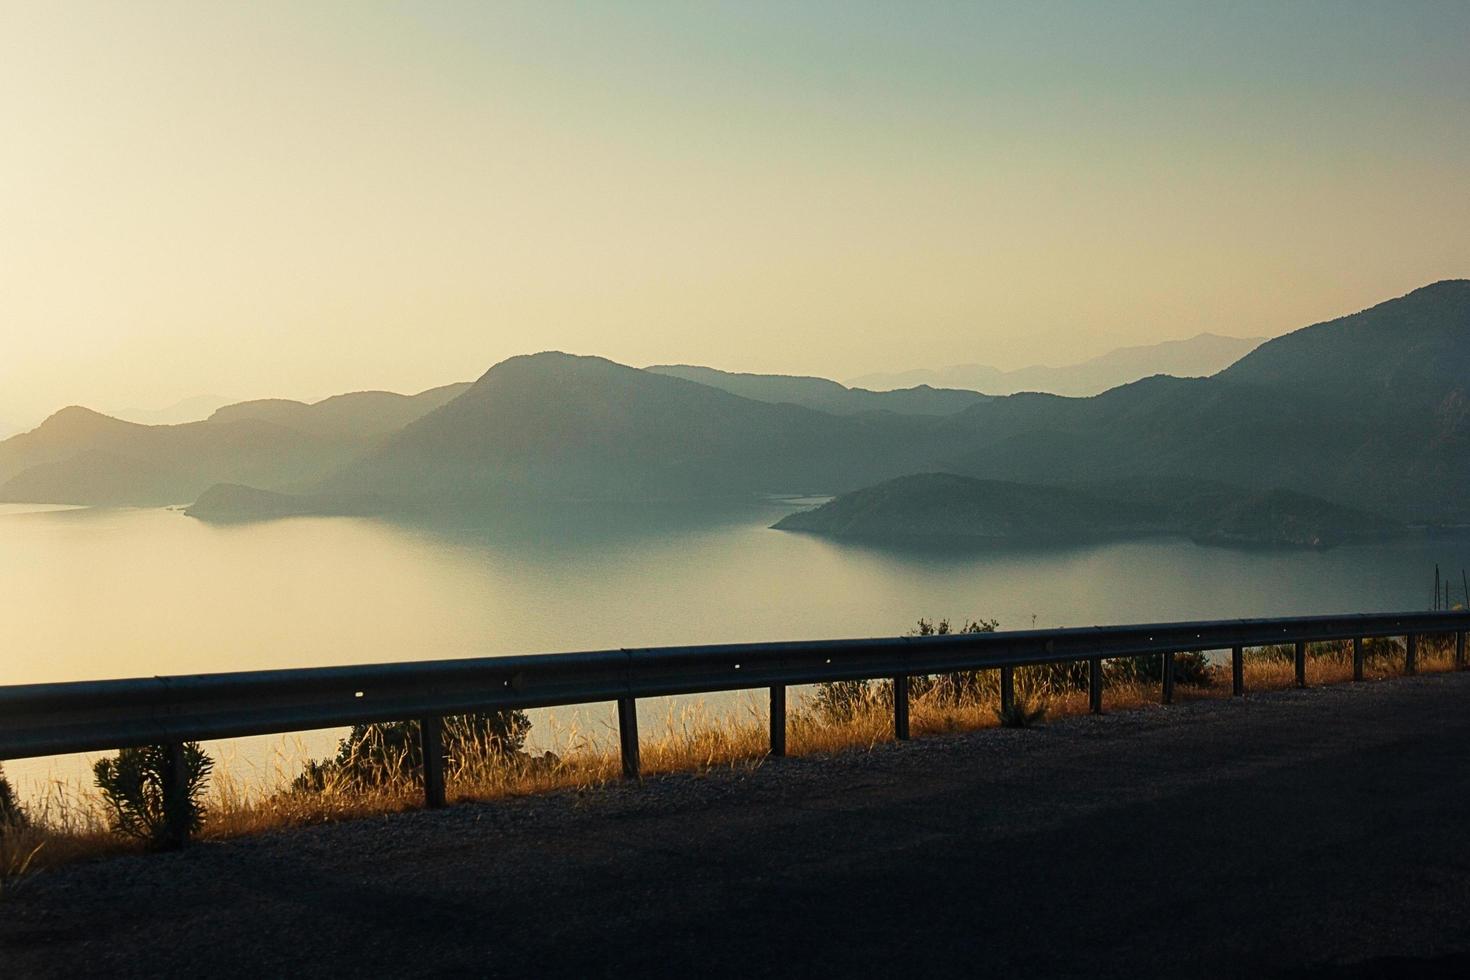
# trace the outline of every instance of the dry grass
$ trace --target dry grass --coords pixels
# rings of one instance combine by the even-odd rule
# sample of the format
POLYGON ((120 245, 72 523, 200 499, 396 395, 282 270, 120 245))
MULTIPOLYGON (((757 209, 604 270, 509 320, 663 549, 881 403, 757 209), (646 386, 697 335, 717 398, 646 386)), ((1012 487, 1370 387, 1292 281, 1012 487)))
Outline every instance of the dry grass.
POLYGON ((39 797, 26 803, 26 825, 0 827, 0 897, 15 890, 27 873, 78 860, 138 851, 136 843, 113 834, 108 829, 100 797, 59 781, 47 783, 39 797))
MULTIPOLYGON (((209 787, 203 838, 218 839, 407 810, 421 805, 421 789, 407 778, 383 787, 329 786, 321 792, 253 788, 219 764, 209 787)), ((447 784, 450 800, 485 800, 570 789, 587 790, 619 779, 622 769, 612 728, 600 732, 560 731, 554 733, 555 754, 509 758, 486 751, 448 760, 447 784)), ((141 845, 109 833, 98 795, 57 782, 28 804, 29 826, 0 832, 0 894, 14 889, 25 874, 72 861, 137 851, 141 845)), ((714 716, 701 705, 670 711, 657 731, 644 731, 640 746, 642 771, 649 775, 759 766, 769 755, 764 699, 752 694, 738 710, 714 716)), ((808 699, 798 702, 788 716, 788 754, 799 756, 868 750, 893 738, 891 702, 875 695, 844 719, 827 717, 808 699)), ((955 699, 936 686, 912 698, 909 729, 914 737, 998 727, 995 672, 988 672, 974 696, 955 699)), ((1247 691, 1269 691, 1295 686, 1291 647, 1247 650, 1245 680, 1247 691)), ((1023 669, 1017 669, 1017 695, 1031 704, 1044 704, 1049 719, 1087 713, 1087 691, 1050 687, 1023 669)), ((1309 647, 1307 681, 1314 686, 1351 680, 1351 643, 1329 643, 1309 647)), ((1105 691, 1105 710, 1132 710, 1159 705, 1159 691, 1156 683, 1112 683, 1105 691)), ((1404 660, 1402 641, 1374 641, 1367 646, 1366 679, 1401 676, 1404 660)), ((1453 636, 1420 638, 1417 660, 1420 673, 1453 670, 1453 636)), ((1229 662, 1210 668, 1208 685, 1176 685, 1176 701, 1230 697, 1229 662)), ((288 788, 295 773, 280 770, 273 785, 288 788)))

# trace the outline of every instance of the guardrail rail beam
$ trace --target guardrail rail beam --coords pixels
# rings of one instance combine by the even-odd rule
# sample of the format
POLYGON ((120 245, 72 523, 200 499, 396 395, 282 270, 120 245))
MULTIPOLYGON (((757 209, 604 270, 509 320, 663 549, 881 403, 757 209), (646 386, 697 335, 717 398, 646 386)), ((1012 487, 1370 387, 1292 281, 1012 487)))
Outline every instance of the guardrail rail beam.
POLYGON ((1295 644, 1299 680, 1303 678, 1306 643, 1353 641, 1354 680, 1364 675, 1364 644, 1372 640, 1405 637, 1405 673, 1416 672, 1419 637, 1454 635, 1456 665, 1463 668, 1470 615, 1465 610, 1142 624, 961 634, 628 649, 38 684, 0 685, 0 761, 62 755, 418 720, 423 741, 425 802, 432 807, 444 803, 444 718, 462 714, 616 702, 623 775, 634 779, 640 774, 636 699, 768 688, 771 692, 773 756, 786 750, 787 687, 798 685, 884 678, 893 680, 895 738, 909 736, 911 678, 999 669, 1002 712, 1015 711, 1015 668, 1087 662, 1090 709, 1101 710, 1104 659, 1164 657, 1166 698, 1173 697, 1175 652, 1231 649, 1233 693, 1243 694, 1243 649, 1295 644))

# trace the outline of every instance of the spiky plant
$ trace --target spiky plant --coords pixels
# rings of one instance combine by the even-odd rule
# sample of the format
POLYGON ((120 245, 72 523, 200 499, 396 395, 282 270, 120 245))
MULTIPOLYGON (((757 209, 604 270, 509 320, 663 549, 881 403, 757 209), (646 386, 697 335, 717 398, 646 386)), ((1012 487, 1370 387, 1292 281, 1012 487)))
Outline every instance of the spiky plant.
POLYGON ((117 756, 100 759, 93 766, 95 781, 108 808, 110 824, 114 832, 141 840, 160 848, 177 847, 201 828, 204 818, 203 796, 214 762, 196 742, 182 745, 181 759, 183 771, 181 780, 172 780, 173 754, 169 746, 147 746, 124 749, 117 756))
POLYGON ((0 766, 0 833, 26 826, 27 818, 17 799, 12 787, 5 776, 3 766, 0 766))
POLYGON ((1037 702, 1034 706, 1024 698, 1016 697, 1009 706, 995 708, 995 714, 1003 728, 1026 728, 1031 727, 1044 719, 1047 710, 1045 702, 1037 702))

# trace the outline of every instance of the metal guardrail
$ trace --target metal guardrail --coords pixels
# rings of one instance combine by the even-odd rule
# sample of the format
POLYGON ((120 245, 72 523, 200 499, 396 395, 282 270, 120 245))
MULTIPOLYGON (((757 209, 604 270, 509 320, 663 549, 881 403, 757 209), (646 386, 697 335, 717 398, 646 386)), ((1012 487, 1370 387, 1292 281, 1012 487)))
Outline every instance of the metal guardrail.
POLYGON ((1454 633, 1457 666, 1463 666, 1470 615, 1453 611, 1170 623, 890 638, 673 647, 25 685, 0 686, 0 760, 346 726, 385 721, 420 719, 424 745, 426 802, 430 807, 444 804, 442 717, 470 712, 617 701, 623 774, 638 776, 637 698, 769 687, 772 755, 785 754, 786 686, 852 679, 893 678, 895 738, 908 738, 908 678, 977 669, 1000 669, 1002 707, 1014 700, 1014 668, 1073 660, 1089 662, 1091 711, 1102 711, 1104 659, 1152 654, 1163 655, 1162 699, 1172 701, 1174 653, 1231 649, 1234 695, 1243 694, 1243 650, 1247 647, 1295 643, 1296 682, 1304 687, 1307 643, 1336 640, 1354 640, 1354 680, 1363 677, 1363 638, 1405 636, 1405 672, 1414 672, 1418 635, 1454 633))

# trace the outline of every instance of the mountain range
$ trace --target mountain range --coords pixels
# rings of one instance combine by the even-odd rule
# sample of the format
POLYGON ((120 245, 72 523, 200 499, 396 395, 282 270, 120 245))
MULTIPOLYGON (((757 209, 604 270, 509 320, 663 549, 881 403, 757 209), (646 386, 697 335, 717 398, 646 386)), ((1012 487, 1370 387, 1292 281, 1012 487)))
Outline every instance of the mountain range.
POLYGON ((471 503, 483 497, 571 500, 680 500, 853 487, 891 474, 893 465, 911 465, 923 457, 913 436, 933 428, 936 418, 879 412, 856 415, 835 415, 787 403, 758 401, 685 379, 627 367, 602 358, 545 352, 510 358, 493 367, 460 396, 420 418, 324 482, 320 489, 334 493, 368 491, 415 502, 471 503))
POLYGON ((964 364, 935 369, 918 369, 901 372, 868 374, 851 380, 850 385, 881 391, 918 385, 970 389, 993 395, 1035 391, 1083 398, 1160 373, 1177 377, 1198 377, 1216 374, 1261 344, 1264 337, 1238 338, 1202 333, 1190 338, 1143 346, 1119 348, 1083 362, 1062 366, 1035 365, 1008 371, 981 364, 964 364))
POLYGON ((355 392, 311 404, 281 400, 254 401, 223 407, 205 420, 175 425, 145 425, 116 419, 79 406, 61 409, 35 429, 0 442, 0 501, 141 506, 189 503, 215 483, 236 483, 283 489, 304 489, 354 460, 382 437, 460 394, 467 385, 452 385, 409 396, 385 392, 355 392))
MULTIPOLYGON (((823 379, 731 374, 691 366, 636 369, 600 358, 548 352, 501 361, 475 381, 408 396, 366 391, 317 402, 257 401, 220 408, 208 420, 176 426, 138 426, 74 407, 58 412, 34 431, 0 442, 0 500, 148 504, 194 502, 197 516, 242 517, 308 512, 386 512, 486 506, 497 502, 737 500, 760 494, 846 494, 902 477, 939 472, 996 484, 1067 489, 1112 502, 1187 495, 1202 538, 1203 519, 1230 529, 1277 527, 1268 537, 1309 542, 1316 527, 1338 537, 1389 522, 1470 522, 1470 503, 1462 492, 1470 469, 1470 281, 1450 279, 1366 310, 1267 341, 1210 378, 1149 377, 1085 398, 1026 393, 990 398, 971 392, 925 388, 889 393, 850 388, 823 379)), ((1188 528, 1177 514, 1164 522, 1176 531, 1188 528)))
POLYGON ((1028 393, 1001 398, 945 419, 962 449, 941 468, 980 478, 1045 483, 1172 477, 1212 480, 1243 487, 1292 489, 1403 520, 1460 523, 1470 518, 1470 502, 1463 489, 1470 472, 1470 400, 1470 280, 1440 282, 1356 314, 1317 324, 1265 343, 1216 376, 1199 379, 1152 377, 1083 400, 1028 393))
POLYGON ((848 387, 831 380, 814 377, 726 372, 707 367, 687 365, 655 365, 644 369, 649 372, 681 378, 758 401, 793 404, 833 414, 849 415, 877 411, 884 411, 910 415, 949 415, 985 400, 989 397, 973 390, 931 387, 925 383, 906 388, 879 391, 848 387))
POLYGON ((173 425, 204 420, 221 407, 231 404, 234 400, 220 396, 207 394, 186 398, 161 408, 129 408, 107 411, 108 415, 122 420, 148 425, 173 425))

